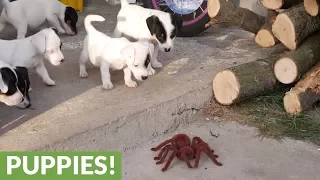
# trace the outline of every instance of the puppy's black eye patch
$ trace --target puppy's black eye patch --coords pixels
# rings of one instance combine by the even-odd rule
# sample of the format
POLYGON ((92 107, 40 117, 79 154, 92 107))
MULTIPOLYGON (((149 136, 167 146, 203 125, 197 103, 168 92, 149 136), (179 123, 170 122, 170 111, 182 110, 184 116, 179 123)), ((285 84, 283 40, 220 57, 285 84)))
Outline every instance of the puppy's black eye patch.
POLYGON ((27 68, 23 67, 16 67, 16 73, 18 77, 18 81, 17 85, 21 93, 23 93, 23 94, 30 102, 29 92, 30 82, 28 74, 28 72, 27 68))
POLYGON ((170 37, 172 40, 175 36, 176 38, 177 31, 175 27, 174 29, 171 33, 170 37))
POLYGON ((146 68, 147 68, 150 62, 150 54, 148 54, 145 61, 145 64, 144 64, 146 68))

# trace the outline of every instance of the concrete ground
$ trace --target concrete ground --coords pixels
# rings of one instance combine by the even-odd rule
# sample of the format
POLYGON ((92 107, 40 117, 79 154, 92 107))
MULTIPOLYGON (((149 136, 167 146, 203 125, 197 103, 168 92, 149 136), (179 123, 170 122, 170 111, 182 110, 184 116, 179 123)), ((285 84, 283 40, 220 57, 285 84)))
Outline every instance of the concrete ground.
MULTIPOLYGON (((189 125, 184 125, 180 127, 173 133, 162 135, 144 144, 138 148, 125 152, 123 156, 124 167, 123 171, 123 179, 138 180, 158 180, 162 179, 171 180, 213 180, 217 179, 230 180, 319 180, 320 151, 319 147, 300 141, 288 140, 281 142, 270 139, 262 139, 258 137, 259 133, 253 128, 240 125, 234 122, 219 124, 208 118, 201 116, 195 118, 197 121, 189 125), (203 153, 200 159, 199 165, 197 169, 189 169, 184 162, 177 159, 173 160, 167 171, 163 172, 161 170, 164 164, 156 165, 153 159, 159 152, 154 152, 149 149, 156 146, 166 140, 178 133, 186 133, 191 137, 198 136, 208 143, 218 156, 217 160, 223 164, 223 166, 217 166, 203 153), (210 130, 214 135, 218 135, 218 137, 211 136, 210 130)), ((192 166, 195 161, 191 161, 192 166)))
MULTIPOLYGON (((315 146, 298 141, 287 141, 280 143, 273 140, 265 140, 261 142, 259 138, 254 137, 254 129, 233 124, 229 124, 216 129, 221 132, 218 139, 209 136, 208 127, 217 127, 215 123, 209 122, 198 124, 203 117, 198 117, 199 111, 212 97, 212 89, 211 84, 213 76, 221 69, 267 57, 272 53, 280 53, 283 49, 279 47, 268 49, 259 48, 254 42, 254 35, 235 28, 220 26, 214 26, 198 37, 190 38, 177 38, 172 52, 159 54, 159 61, 165 65, 164 69, 157 70, 157 74, 151 77, 147 81, 138 83, 138 87, 134 89, 127 88, 124 84, 123 75, 121 71, 112 72, 112 80, 115 86, 113 90, 107 91, 101 89, 101 79, 99 69, 91 66, 88 70, 89 75, 87 79, 79 79, 78 59, 81 49, 83 40, 86 34, 83 25, 83 19, 86 14, 101 14, 108 20, 102 23, 93 23, 96 28, 105 33, 109 34, 113 31, 115 24, 115 16, 120 7, 102 6, 97 7, 90 7, 81 15, 78 26, 79 34, 74 37, 62 37, 64 54, 66 62, 58 68, 46 63, 50 75, 56 82, 56 87, 46 87, 32 69, 30 74, 33 91, 31 93, 33 108, 24 110, 5 106, 0 103, 0 150, 72 150, 107 151, 118 150, 123 152, 124 167, 123 172, 124 179, 135 179, 139 180, 156 179, 187 179, 216 179, 220 177, 227 179, 316 179, 316 169, 319 165, 319 152, 315 146), (224 167, 216 167, 203 156, 198 170, 186 169, 183 163, 176 163, 165 173, 160 172, 161 167, 153 165, 153 154, 149 151, 150 147, 171 136, 176 132, 192 133, 204 138, 217 152, 224 167)), ((0 36, 4 39, 15 38, 15 31, 8 27, 0 36)))

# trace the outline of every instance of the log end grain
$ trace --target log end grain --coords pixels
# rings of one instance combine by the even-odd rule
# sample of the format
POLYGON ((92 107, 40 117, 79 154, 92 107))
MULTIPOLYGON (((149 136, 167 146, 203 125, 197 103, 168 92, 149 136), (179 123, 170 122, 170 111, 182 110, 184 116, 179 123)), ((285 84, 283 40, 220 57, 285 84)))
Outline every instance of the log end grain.
POLYGON ((272 32, 271 32, 267 30, 263 29, 261 30, 257 33, 257 34, 255 38, 255 42, 262 47, 266 48, 271 47, 272 47, 276 44, 276 40, 273 35, 272 32))
POLYGON ((261 0, 262 5, 267 8, 269 9, 276 10, 281 8, 283 4, 283 1, 279 0, 261 0))
POLYGON ((304 0, 304 6, 307 12, 312 16, 317 16, 319 12, 319 5, 317 1, 318 0, 304 0))
POLYGON ((284 107, 287 113, 292 114, 300 114, 298 113, 302 112, 302 107, 300 101, 299 95, 297 93, 289 91, 290 92, 287 92, 283 99, 284 107))
POLYGON ((209 17, 213 18, 217 16, 219 12, 221 7, 220 2, 219 0, 208 0, 207 5, 208 9, 208 13, 209 17))
POLYGON ((297 47, 296 38, 295 29, 294 25, 290 19, 287 14, 279 14, 276 19, 272 26, 272 31, 275 37, 280 40, 283 44, 291 50, 295 50, 297 47))
POLYGON ((214 96, 215 98, 220 104, 225 105, 230 105, 238 98, 240 89, 240 86, 238 82, 237 78, 233 72, 229 70, 224 70, 216 74, 213 80, 213 86, 214 96))
POLYGON ((282 83, 285 84, 290 84, 296 81, 298 74, 298 70, 297 66, 293 60, 289 58, 285 57, 282 57, 275 62, 274 67, 274 74, 277 80, 282 83))

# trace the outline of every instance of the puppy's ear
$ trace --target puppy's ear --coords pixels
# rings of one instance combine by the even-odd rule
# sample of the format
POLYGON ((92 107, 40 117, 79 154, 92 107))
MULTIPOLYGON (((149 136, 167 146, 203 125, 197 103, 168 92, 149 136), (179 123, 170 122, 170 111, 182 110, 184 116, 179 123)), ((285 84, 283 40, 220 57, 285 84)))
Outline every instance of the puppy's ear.
POLYGON ((76 25, 78 20, 78 15, 75 9, 69 6, 67 6, 65 10, 65 15, 64 19, 65 23, 70 27, 68 28, 72 28, 70 29, 75 32, 76 35, 77 33, 77 29, 76 25))
POLYGON ((74 23, 77 23, 78 19, 78 15, 76 11, 73 7, 69 6, 67 6, 65 12, 65 22, 66 20, 70 20, 74 23))
POLYGON ((37 48, 40 53, 44 53, 46 49, 46 40, 45 36, 39 33, 32 37, 31 41, 33 45, 37 48))
POLYGON ((183 21, 182 17, 176 14, 171 14, 171 16, 172 24, 175 25, 178 31, 181 29, 183 22, 183 21))
POLYGON ((146 19, 146 23, 151 34, 151 35, 155 35, 156 33, 156 29, 157 27, 160 23, 160 21, 158 17, 154 15, 151 16, 146 19))
POLYGON ((1 68, 0 71, 1 80, 0 81, 0 89, 2 93, 8 93, 9 89, 8 85, 16 82, 16 77, 14 73, 11 69, 6 67, 7 68, 1 68))
POLYGON ((5 81, 2 76, 1 74, 0 76, 0 94, 3 93, 7 93, 8 90, 8 86, 3 82, 5 81))
POLYGON ((128 61, 128 63, 133 64, 135 60, 135 47, 131 45, 129 45, 127 46, 121 50, 121 56, 126 60, 124 61, 128 61))

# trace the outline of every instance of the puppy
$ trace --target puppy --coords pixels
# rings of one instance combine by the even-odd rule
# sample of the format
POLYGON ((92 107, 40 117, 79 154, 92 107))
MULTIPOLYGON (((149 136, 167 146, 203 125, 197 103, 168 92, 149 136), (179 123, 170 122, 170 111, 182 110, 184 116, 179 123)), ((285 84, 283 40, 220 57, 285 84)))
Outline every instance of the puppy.
POLYGON ((182 26, 182 19, 180 16, 153 9, 144 8, 138 5, 133 4, 129 4, 127 0, 121 0, 121 8, 117 16, 117 23, 114 32, 113 36, 116 37, 127 36, 134 39, 145 39, 150 41, 154 43, 155 48, 154 53, 154 58, 151 59, 151 64, 153 68, 159 68, 164 67, 157 59, 159 49, 163 52, 169 52, 173 47, 173 42, 178 32, 182 26))
POLYGON ((48 59, 50 63, 56 66, 61 65, 64 61, 64 57, 61 51, 62 44, 55 28, 47 28, 40 31, 34 35, 24 39, 6 40, 0 40, 0 60, 5 62, 14 67, 19 66, 29 68, 34 68, 38 74, 43 80, 47 85, 52 86, 56 83, 50 78, 43 61, 44 59, 48 59))
POLYGON ((48 21, 50 25, 56 28, 60 34, 66 33, 69 35, 77 35, 77 29, 76 24, 78 20, 78 15, 74 8, 65 5, 57 0, 3 0, 4 7, 1 13, 0 22, 0 30, 1 32, 6 25, 6 23, 12 24, 17 30, 17 39, 25 38, 28 28, 33 29, 37 29, 41 28, 44 23, 48 21), (61 28, 60 21, 62 25, 61 28))
POLYGON ((30 83, 27 68, 23 67, 16 67, 14 68, 2 61, 0 61, 0 102, 1 102, 9 106, 16 106, 22 108, 27 108, 31 106, 30 101, 29 92, 28 90, 30 86, 30 83))
POLYGON ((150 62, 150 57, 153 52, 152 45, 150 48, 148 42, 131 42, 125 38, 112 38, 98 31, 92 26, 91 21, 105 21, 104 17, 97 15, 88 15, 85 19, 84 23, 87 35, 84 41, 84 45, 79 59, 80 69, 80 77, 85 78, 89 75, 86 70, 86 62, 90 59, 91 63, 96 66, 100 68, 102 80, 102 85, 104 89, 108 90, 114 88, 110 78, 110 74, 109 69, 122 70, 123 68, 125 84, 129 87, 133 88, 137 86, 136 82, 132 80, 132 72, 136 79, 142 81, 148 79, 148 72, 147 68, 150 62))

